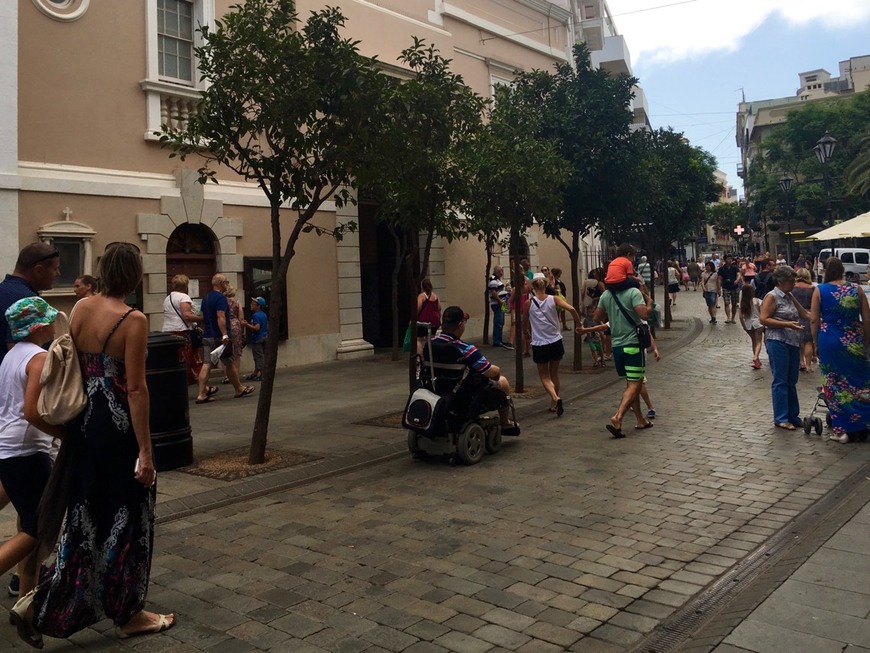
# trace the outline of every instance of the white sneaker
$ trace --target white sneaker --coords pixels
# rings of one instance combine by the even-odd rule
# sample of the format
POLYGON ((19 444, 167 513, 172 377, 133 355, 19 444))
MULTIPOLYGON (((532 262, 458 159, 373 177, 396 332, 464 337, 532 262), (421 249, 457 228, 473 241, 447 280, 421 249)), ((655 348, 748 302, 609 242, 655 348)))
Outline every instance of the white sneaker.
POLYGON ((842 444, 846 444, 850 442, 849 436, 845 434, 837 435, 836 434, 829 436, 829 440, 838 442, 842 444))

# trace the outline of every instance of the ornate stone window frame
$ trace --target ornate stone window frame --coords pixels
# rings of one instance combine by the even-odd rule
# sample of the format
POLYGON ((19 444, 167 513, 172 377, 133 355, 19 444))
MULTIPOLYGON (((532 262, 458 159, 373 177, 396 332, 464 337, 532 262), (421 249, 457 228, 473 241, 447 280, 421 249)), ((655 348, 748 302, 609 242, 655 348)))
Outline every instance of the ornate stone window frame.
MULTIPOLYGON (((76 276, 93 273, 93 241, 96 231, 86 224, 70 220, 63 220, 45 224, 38 230, 37 235, 41 242, 52 243, 57 239, 76 240, 81 242, 82 250, 81 269, 77 271, 76 276)), ((43 296, 68 296, 73 294, 73 286, 62 286, 43 292, 43 296)))

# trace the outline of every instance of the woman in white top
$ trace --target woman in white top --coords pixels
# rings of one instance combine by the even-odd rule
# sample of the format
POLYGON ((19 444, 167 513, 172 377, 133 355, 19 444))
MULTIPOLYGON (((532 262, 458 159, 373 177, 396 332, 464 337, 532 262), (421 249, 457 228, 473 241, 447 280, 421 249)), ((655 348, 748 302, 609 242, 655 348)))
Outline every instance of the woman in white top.
POLYGON ((560 362, 564 355, 564 349, 557 311, 557 307, 569 312, 574 317, 575 327, 580 325, 580 317, 578 311, 570 304, 560 297, 547 294, 548 280, 543 274, 537 273, 531 283, 533 293, 525 308, 527 330, 531 335, 532 356, 537 368, 543 386, 551 398, 550 412, 554 412, 560 417, 564 411, 563 404, 559 394, 560 385, 559 378, 559 370, 560 362))
POLYGON ((177 274, 172 279, 170 285, 172 289, 163 304, 164 315, 163 332, 186 338, 183 353, 187 368, 188 385, 198 383, 198 377, 202 365, 201 348, 192 349, 190 330, 202 321, 202 317, 193 312, 192 300, 186 292, 189 284, 189 276, 182 274, 177 274))
POLYGON ((749 283, 745 283, 741 288, 739 312, 740 321, 744 329, 749 335, 751 339, 753 355, 752 367, 755 369, 761 369, 761 363, 759 358, 763 341, 763 327, 760 321, 760 314, 761 300, 755 297, 754 286, 749 283))
POLYGON ((703 296, 709 312, 710 318, 709 322, 716 325, 716 318, 718 295, 718 277, 715 265, 710 261, 705 262, 705 268, 701 276, 701 280, 703 296))

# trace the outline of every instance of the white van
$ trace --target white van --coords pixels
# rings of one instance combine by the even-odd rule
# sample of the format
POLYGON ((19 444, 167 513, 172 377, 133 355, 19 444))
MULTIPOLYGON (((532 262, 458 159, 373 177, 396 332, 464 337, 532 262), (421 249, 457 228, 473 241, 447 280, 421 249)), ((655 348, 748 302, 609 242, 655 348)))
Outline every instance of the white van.
POLYGON ((822 283, 824 275, 824 263, 832 254, 840 259, 843 264, 845 271, 845 280, 863 283, 868 280, 868 266, 870 266, 870 249, 860 248, 835 247, 832 252, 830 248, 821 250, 818 259, 817 269, 816 269, 818 281, 822 283))

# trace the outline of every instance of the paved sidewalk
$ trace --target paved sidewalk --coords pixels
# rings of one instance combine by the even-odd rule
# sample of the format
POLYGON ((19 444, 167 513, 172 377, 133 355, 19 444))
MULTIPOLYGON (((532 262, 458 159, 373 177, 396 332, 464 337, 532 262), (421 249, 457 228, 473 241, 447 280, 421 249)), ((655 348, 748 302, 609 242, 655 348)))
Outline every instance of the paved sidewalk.
MULTIPOLYGON (((716 585, 765 557, 762 546, 784 559, 786 583, 746 584, 739 596, 727 596, 732 622, 713 620, 685 633, 690 650, 740 651, 870 650, 865 544, 870 537, 867 505, 831 504, 832 495, 861 497, 863 485, 844 486, 847 479, 867 480, 870 446, 845 446, 772 428, 768 369, 751 370, 748 338, 737 325, 706 325, 694 319, 703 313, 700 293, 679 294, 674 330, 660 333, 663 362, 649 364, 650 390, 659 412, 654 428, 613 441, 603 429, 622 389, 613 371, 563 375, 566 414, 561 420, 546 412, 547 400, 542 394, 517 399, 524 433, 472 468, 409 460, 401 429, 358 423, 402 410, 406 396, 404 364, 382 359, 324 365, 279 373, 269 446, 321 457, 317 461, 235 482, 206 479, 180 471, 162 473, 150 600, 154 609, 177 611, 180 625, 163 635, 120 642, 105 621, 67 641, 47 640, 46 650, 121 650, 228 653, 254 651, 460 653, 641 650, 646 641, 662 642, 669 622, 681 623, 716 585), (824 648, 786 646, 804 636, 827 640, 824 648), (802 607, 803 621, 790 620, 785 601, 802 607), (790 540, 824 545, 804 555, 790 540), (816 512, 840 516, 823 527, 814 523, 816 512), (774 640, 764 635, 774 627, 783 634, 774 640)), ((197 457, 248 445, 255 400, 234 400, 224 386, 216 403, 190 407, 197 457)), ((0 650, 28 650, 8 626, 0 628, 0 650)), ((806 414, 818 379, 805 374, 798 387, 806 414)), ((510 351, 484 349, 513 378, 510 351)), ((14 514, 0 512, 0 537, 12 534, 14 514)), ((526 387, 537 389, 537 374, 527 361, 526 387)))

